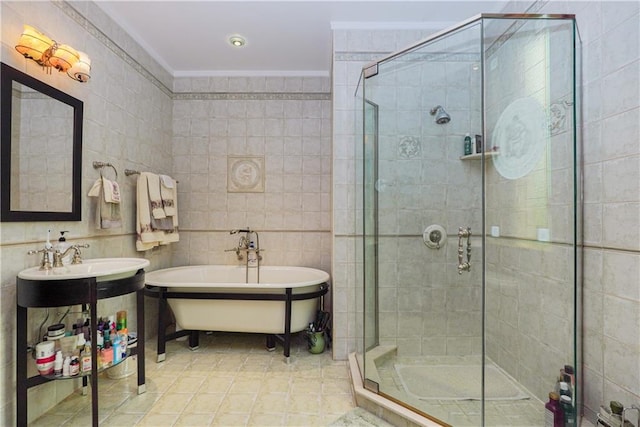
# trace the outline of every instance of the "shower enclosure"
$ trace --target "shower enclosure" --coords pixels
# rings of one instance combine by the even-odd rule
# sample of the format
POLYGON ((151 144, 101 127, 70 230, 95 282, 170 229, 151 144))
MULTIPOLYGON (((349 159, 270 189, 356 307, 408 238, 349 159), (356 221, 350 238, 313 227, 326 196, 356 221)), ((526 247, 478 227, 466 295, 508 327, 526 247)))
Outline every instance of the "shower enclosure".
POLYGON ((564 410, 575 415, 580 413, 580 306, 580 208, 578 131, 579 115, 577 90, 579 43, 575 20, 571 15, 490 15, 481 15, 364 67, 357 95, 362 102, 363 281, 363 340, 357 353, 365 387, 445 425, 534 426, 544 425, 544 406, 563 369, 571 392, 564 410))

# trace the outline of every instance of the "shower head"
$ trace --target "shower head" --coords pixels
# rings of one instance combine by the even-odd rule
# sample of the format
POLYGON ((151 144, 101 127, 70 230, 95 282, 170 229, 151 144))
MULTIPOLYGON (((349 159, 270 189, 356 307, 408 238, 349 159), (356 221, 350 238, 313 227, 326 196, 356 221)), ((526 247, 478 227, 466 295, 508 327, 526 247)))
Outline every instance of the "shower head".
POLYGON ((448 123, 451 119, 450 115, 446 112, 442 106, 438 105, 437 106, 433 108, 430 110, 430 114, 435 117, 435 122, 438 124, 444 124, 448 123))

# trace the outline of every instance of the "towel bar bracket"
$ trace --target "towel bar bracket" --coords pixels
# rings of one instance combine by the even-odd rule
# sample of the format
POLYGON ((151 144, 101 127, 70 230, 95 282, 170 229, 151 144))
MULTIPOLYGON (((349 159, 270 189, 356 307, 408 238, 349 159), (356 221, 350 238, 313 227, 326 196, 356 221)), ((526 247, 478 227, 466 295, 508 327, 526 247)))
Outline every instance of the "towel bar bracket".
POLYGON ((116 181, 118 177, 118 173, 114 165, 108 162, 94 161, 92 166, 96 169, 101 169, 101 176, 102 174, 102 169, 106 167, 110 167, 114 170, 116 181))

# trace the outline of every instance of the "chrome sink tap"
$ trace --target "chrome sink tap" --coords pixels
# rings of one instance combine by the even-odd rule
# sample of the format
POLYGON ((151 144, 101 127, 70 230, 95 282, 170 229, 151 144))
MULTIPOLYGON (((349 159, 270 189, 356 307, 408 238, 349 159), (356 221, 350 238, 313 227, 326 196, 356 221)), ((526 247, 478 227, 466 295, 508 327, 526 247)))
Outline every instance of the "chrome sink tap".
POLYGON ((49 255, 49 254, 54 252, 52 248, 48 248, 44 248, 39 250, 31 250, 26 253, 30 255, 42 253, 42 258, 40 264, 40 270, 49 270, 53 267, 52 266, 49 255))
POLYGON ((53 254, 54 261, 52 266, 55 268, 64 266, 62 260, 63 258, 67 256, 69 252, 73 250, 74 252, 73 258, 71 264, 81 264, 82 262, 81 252, 80 248, 88 248, 89 244, 76 244, 71 246, 61 253, 58 249, 53 254))
POLYGON ((62 259, 70 253, 73 249, 74 253, 71 264, 82 264, 82 259, 81 248, 89 248, 90 244, 76 244, 71 246, 61 253, 59 250, 55 250, 47 247, 39 250, 31 250, 26 253, 30 255, 42 253, 42 257, 40 265, 40 270, 50 270, 53 268, 63 267, 62 259), (49 257, 51 253, 53 257, 49 257), (53 259, 53 263, 51 262, 51 258, 53 259))

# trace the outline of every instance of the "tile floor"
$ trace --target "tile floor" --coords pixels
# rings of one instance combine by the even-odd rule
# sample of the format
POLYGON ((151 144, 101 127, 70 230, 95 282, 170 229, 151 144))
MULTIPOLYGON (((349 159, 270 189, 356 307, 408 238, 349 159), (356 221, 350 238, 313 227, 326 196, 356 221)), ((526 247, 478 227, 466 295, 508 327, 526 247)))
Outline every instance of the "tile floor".
MULTIPOLYGON (((128 426, 322 426, 330 424, 355 407, 350 380, 347 361, 333 361, 329 351, 319 355, 310 354, 300 333, 295 338, 292 346, 290 364, 285 363, 280 344, 274 353, 265 350, 265 340, 262 335, 246 334, 215 333, 201 334, 199 350, 191 351, 183 340, 167 342, 167 361, 156 363, 155 343, 148 343, 146 349, 146 393, 138 395, 136 374, 116 381, 102 373, 99 384, 99 424, 111 427, 128 426)), ((33 423, 32 426, 91 426, 90 397, 76 392, 33 423)))

